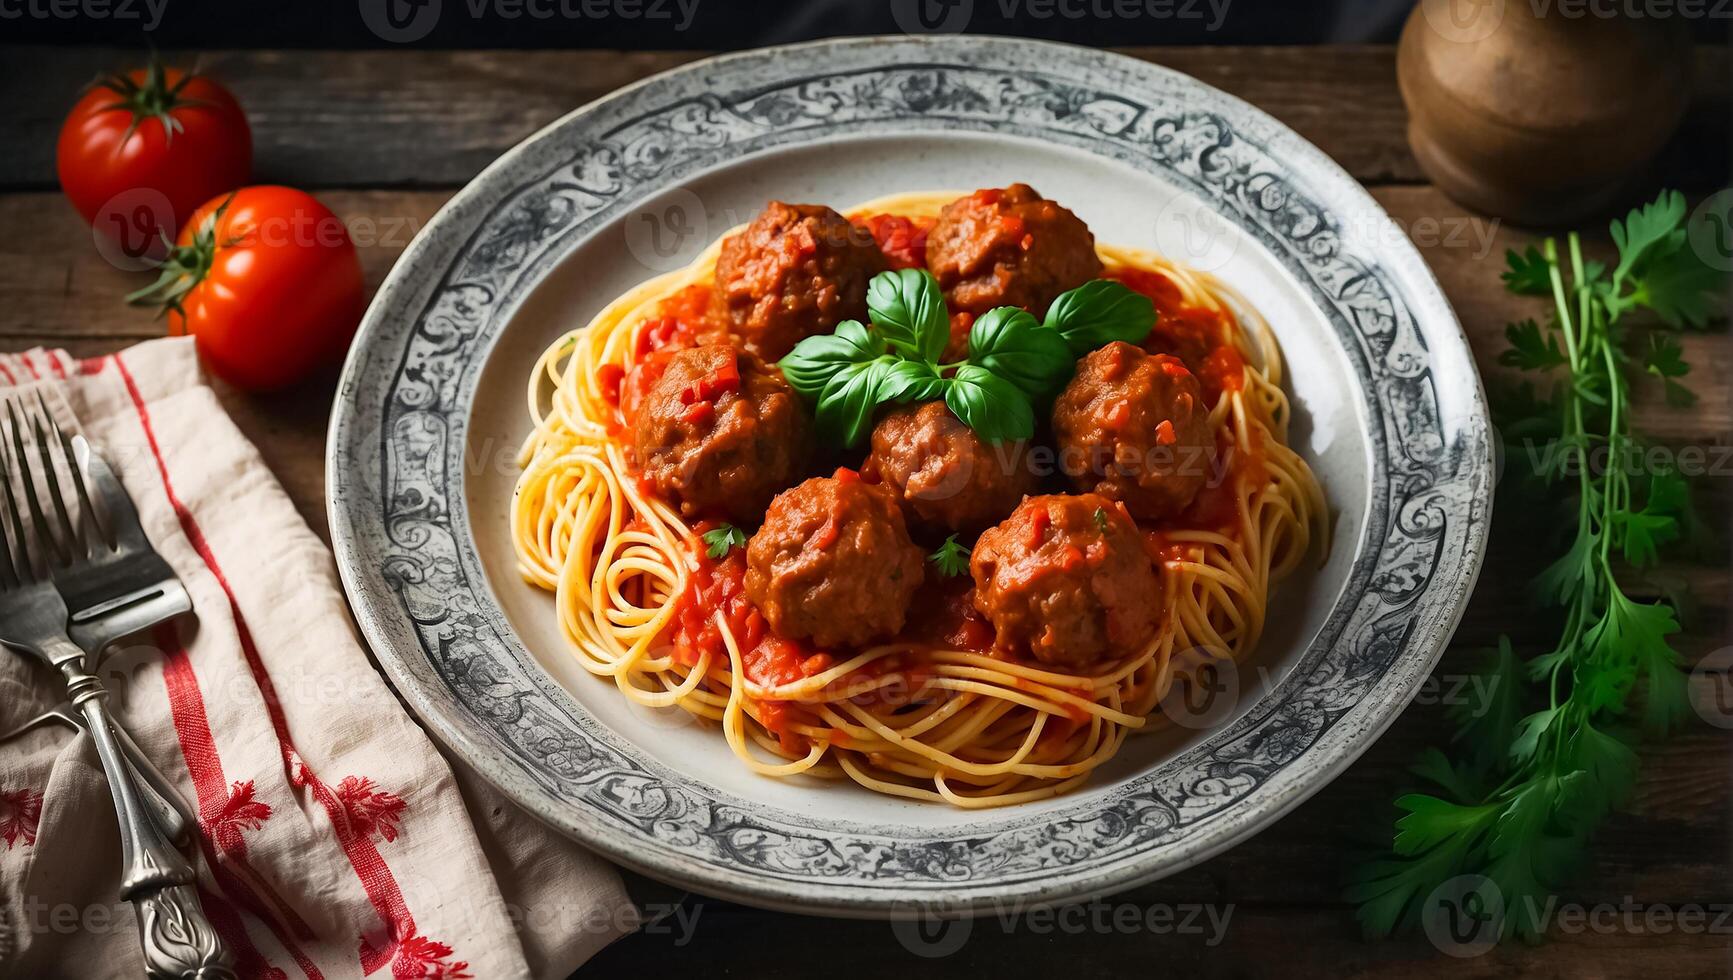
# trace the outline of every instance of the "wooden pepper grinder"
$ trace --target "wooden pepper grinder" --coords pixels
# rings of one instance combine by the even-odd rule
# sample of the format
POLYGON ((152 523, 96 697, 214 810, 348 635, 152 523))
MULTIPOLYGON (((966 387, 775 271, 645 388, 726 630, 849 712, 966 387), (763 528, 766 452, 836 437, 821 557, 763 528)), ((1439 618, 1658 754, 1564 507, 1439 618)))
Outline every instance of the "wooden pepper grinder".
POLYGON ((1446 194, 1468 208, 1531 226, 1560 225, 1598 214, 1613 204, 1632 176, 1658 153, 1681 120, 1691 93, 1689 38, 1677 20, 1597 15, 1595 7, 1541 6, 1521 0, 1421 0, 1406 22, 1398 50, 1398 82, 1410 115, 1409 141, 1421 167, 1446 194))

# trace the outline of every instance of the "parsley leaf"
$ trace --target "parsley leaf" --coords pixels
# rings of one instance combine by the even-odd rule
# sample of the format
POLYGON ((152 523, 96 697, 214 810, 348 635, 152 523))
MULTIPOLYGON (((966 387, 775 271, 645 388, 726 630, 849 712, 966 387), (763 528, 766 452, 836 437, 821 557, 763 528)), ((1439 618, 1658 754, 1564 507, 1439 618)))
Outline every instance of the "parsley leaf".
MULTIPOLYGON (((1523 716, 1523 668, 1508 638, 1502 635, 1488 665, 1473 677, 1472 696, 1451 706, 1450 715, 1459 728, 1453 741, 1466 744, 1472 764, 1480 771, 1491 771, 1505 762, 1506 747, 1512 744, 1519 723, 1523 716)), ((1437 753, 1438 759, 1449 765, 1442 753, 1437 753)))
POLYGON ((946 538, 939 548, 928 556, 928 560, 934 564, 939 572, 946 577, 957 577, 968 573, 971 554, 971 548, 958 542, 956 533, 946 538))
POLYGON ((1661 472, 1651 478, 1645 506, 1639 511, 1621 511, 1616 514, 1614 526, 1626 560, 1636 567, 1653 566, 1658 560, 1659 547, 1678 539, 1680 531, 1678 517, 1688 505, 1687 488, 1682 478, 1671 472, 1661 472))
POLYGON ((1657 331, 1649 334, 1649 342, 1644 354, 1644 367, 1651 374, 1662 380, 1667 401, 1672 406, 1682 408, 1691 406, 1696 400, 1695 393, 1675 380, 1688 374, 1691 366, 1683 360, 1683 349, 1676 339, 1667 334, 1657 331))
POLYGON ((1646 270, 1639 287, 1632 295, 1632 301, 1650 307, 1663 322, 1672 327, 1702 327, 1713 317, 1716 298, 1724 294, 1726 286, 1725 275, 1704 262, 1694 248, 1684 247, 1667 254, 1663 259, 1656 261, 1646 270))
POLYGON ((706 546, 707 556, 712 559, 721 559, 727 556, 733 548, 746 545, 747 539, 745 532, 731 524, 724 523, 711 530, 704 532, 701 537, 706 546))
POLYGON ((1507 270, 1501 276, 1507 290, 1518 295, 1545 295, 1551 293, 1550 266, 1536 247, 1530 245, 1522 254, 1510 249, 1506 251, 1507 270))
POLYGON ((1613 273, 1615 281, 1623 281, 1646 260, 1665 256, 1677 250, 1684 244, 1685 232, 1681 225, 1685 215, 1686 206, 1683 194, 1677 191, 1663 191, 1654 202, 1632 210, 1623 221, 1615 218, 1610 224, 1610 234, 1619 252, 1620 260, 1613 273))
POLYGON ((1600 533, 1587 525, 1580 527, 1570 549, 1541 572, 1534 582, 1542 599, 1553 604, 1566 605, 1584 593, 1584 589, 1592 589, 1600 577, 1599 556, 1600 533))
POLYGON ((1093 512, 1092 517, 1093 521, 1100 532, 1104 534, 1108 532, 1108 518, 1104 509, 1098 507, 1093 512))
POLYGON ((1506 337, 1510 345, 1499 357, 1499 363, 1525 371, 1547 370, 1568 364, 1568 358, 1560 347, 1558 336, 1554 330, 1544 333, 1534 319, 1526 319, 1506 326, 1506 337))

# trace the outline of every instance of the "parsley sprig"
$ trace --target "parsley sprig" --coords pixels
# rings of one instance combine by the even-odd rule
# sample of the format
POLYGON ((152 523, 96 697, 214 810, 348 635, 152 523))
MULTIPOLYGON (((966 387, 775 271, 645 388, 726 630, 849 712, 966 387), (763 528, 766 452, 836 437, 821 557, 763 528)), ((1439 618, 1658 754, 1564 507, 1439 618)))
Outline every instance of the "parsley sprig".
POLYGON ((747 544, 747 536, 743 530, 729 523, 723 523, 700 535, 706 546, 707 556, 712 559, 721 559, 726 557, 733 549, 747 544))
POLYGON ((1076 358, 1113 340, 1141 342, 1155 325, 1152 300, 1117 282, 1097 279, 1058 296, 1041 322, 1022 308, 994 307, 971 322, 966 359, 952 363, 941 362, 950 337, 950 321, 937 280, 925 270, 908 269, 877 274, 869 283, 867 298, 870 326, 855 320, 842 321, 831 334, 806 338, 778 363, 790 385, 813 403, 820 439, 846 447, 856 445, 869 432, 877 406, 942 398, 957 417, 990 443, 1033 436, 1036 405, 1057 392, 1071 377, 1076 358))
POLYGON ((954 578, 968 573, 972 549, 960 543, 956 534, 949 535, 941 546, 927 557, 934 565, 942 576, 954 578))
POLYGON ((1507 444, 1517 438, 1552 442, 1557 451, 1525 454, 1531 478, 1567 500, 1576 520, 1571 546, 1538 577, 1539 599, 1563 611, 1563 627, 1555 647, 1523 664, 1503 636, 1490 668, 1490 698, 1455 711, 1461 754, 1454 761, 1437 748, 1425 752, 1413 772, 1442 791, 1401 796, 1392 855, 1362 867, 1349 891, 1367 933, 1381 935, 1413 923, 1433 890, 1457 875, 1475 872, 1491 880, 1503 901, 1502 935, 1538 936, 1547 896, 1570 872, 1602 817, 1628 799, 1639 762, 1623 723, 1629 709, 1640 702, 1645 730, 1658 737, 1678 727, 1690 712, 1685 674, 1669 638, 1680 629, 1673 603, 1635 601, 1616 579, 1617 561, 1639 568, 1650 566, 1690 517, 1688 486, 1677 473, 1663 468, 1644 474, 1621 462, 1635 457, 1629 407, 1629 374, 1647 372, 1662 379, 1674 404, 1692 397, 1678 380, 1689 372, 1676 339, 1653 333, 1642 353, 1635 353, 1624 316, 1645 307, 1669 327, 1702 327, 1721 281, 1687 243, 1684 198, 1670 191, 1610 227, 1620 257, 1613 267, 1584 259, 1578 235, 1568 234, 1563 259, 1556 239, 1508 256, 1504 284, 1513 293, 1552 299, 1545 327, 1530 319, 1509 326, 1501 364, 1555 381, 1550 398, 1536 398, 1532 382, 1519 388, 1504 426, 1507 444))

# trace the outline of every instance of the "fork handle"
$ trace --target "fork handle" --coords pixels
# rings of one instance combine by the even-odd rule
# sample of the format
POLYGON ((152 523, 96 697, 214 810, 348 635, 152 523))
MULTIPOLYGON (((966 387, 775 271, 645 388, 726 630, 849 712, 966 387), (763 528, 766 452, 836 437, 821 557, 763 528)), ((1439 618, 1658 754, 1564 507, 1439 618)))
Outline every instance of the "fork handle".
POLYGON ((153 980, 237 980, 227 951, 204 914, 194 886, 183 884, 152 891, 132 897, 137 914, 147 976, 153 980))
POLYGON ((163 829, 145 807, 106 705, 108 693, 98 678, 86 671, 84 651, 64 639, 46 644, 48 654, 67 680, 69 701, 85 718, 110 788, 121 833, 123 866, 120 897, 136 906, 149 976, 167 978, 197 977, 213 980, 233 978, 228 954, 201 907, 194 887, 195 871, 184 855, 167 839, 163 829))

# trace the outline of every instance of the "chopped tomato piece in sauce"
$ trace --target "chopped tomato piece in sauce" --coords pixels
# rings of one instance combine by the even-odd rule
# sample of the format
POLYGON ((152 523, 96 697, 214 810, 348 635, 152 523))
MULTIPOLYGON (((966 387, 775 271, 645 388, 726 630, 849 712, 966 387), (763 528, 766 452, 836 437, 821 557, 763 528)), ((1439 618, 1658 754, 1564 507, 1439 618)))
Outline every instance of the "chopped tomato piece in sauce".
POLYGON ((926 242, 932 223, 931 219, 912 219, 897 215, 879 214, 866 217, 863 221, 892 269, 926 268, 926 242))

